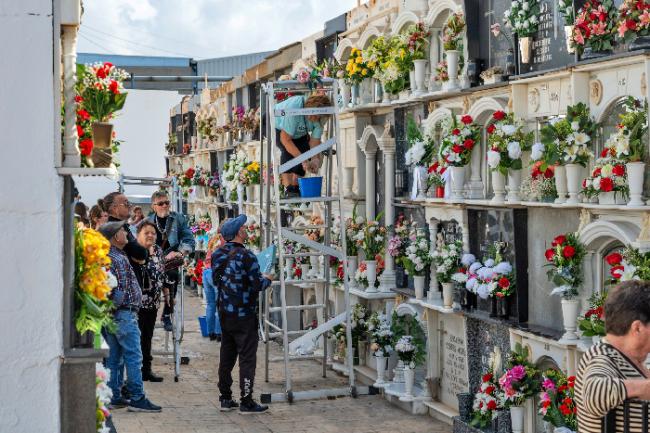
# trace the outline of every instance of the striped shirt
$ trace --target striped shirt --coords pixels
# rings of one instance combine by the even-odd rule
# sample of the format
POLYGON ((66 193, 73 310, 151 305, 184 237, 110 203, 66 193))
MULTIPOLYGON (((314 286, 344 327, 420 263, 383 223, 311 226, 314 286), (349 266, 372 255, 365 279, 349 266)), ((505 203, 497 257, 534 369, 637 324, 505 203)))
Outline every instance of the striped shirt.
MULTIPOLYGON (((623 432, 623 404, 627 397, 627 391, 624 385, 624 379, 645 379, 644 375, 625 355, 609 344, 601 343, 593 346, 583 355, 579 362, 575 385, 575 398, 578 409, 578 432, 583 433, 600 433, 602 429, 602 420, 611 410, 616 409, 616 432, 623 432)), ((630 404, 630 433, 642 432, 642 405, 640 401, 634 399, 630 404)))

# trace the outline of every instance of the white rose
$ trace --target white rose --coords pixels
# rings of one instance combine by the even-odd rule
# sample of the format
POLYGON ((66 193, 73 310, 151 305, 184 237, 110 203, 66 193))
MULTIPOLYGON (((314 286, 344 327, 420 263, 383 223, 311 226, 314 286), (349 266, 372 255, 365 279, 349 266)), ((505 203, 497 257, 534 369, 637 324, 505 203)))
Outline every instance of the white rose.
POLYGON ((524 3, 523 1, 522 8, 524 11, 528 11, 530 7, 528 2, 526 0, 524 3))
POLYGON ((506 125, 502 125, 501 129, 505 135, 512 135, 517 131, 517 127, 513 125, 507 124, 506 125))
POLYGON ((539 160, 542 158, 544 150, 544 145, 541 143, 536 143, 532 146, 531 153, 531 159, 535 161, 539 160))
POLYGON ((599 176, 597 177, 595 177, 592 182, 593 188, 597 190, 600 190, 600 185, 601 177, 599 176))
POLYGON ((571 123, 571 127, 573 131, 578 131, 579 129, 579 122, 575 121, 574 121, 571 123))
POLYGON ((507 146, 508 151, 508 155, 511 159, 515 160, 519 158, 520 158, 522 152, 521 149, 519 142, 509 142, 507 146))
POLYGON ((501 159, 501 157, 500 153, 496 151, 491 150, 487 152, 487 162, 488 166, 492 168, 496 168, 499 164, 501 159))

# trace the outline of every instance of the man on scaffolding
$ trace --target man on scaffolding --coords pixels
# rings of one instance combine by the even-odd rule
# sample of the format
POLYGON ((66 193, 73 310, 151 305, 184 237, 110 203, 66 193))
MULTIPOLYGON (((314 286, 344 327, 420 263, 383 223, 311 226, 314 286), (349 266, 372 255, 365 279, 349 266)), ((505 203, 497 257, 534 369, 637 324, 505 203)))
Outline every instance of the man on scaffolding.
MULTIPOLYGON (((281 164, 288 162, 320 144, 323 131, 321 116, 317 115, 279 116, 275 117, 276 142, 281 151, 281 164)), ((299 192, 297 184, 297 178, 306 176, 306 172, 317 173, 322 163, 322 155, 319 154, 287 171, 281 175, 281 181, 285 189, 287 198, 299 196, 299 192)), ((298 95, 290 97, 276 105, 276 110, 327 107, 333 105, 326 95, 316 93, 309 96, 298 95)))

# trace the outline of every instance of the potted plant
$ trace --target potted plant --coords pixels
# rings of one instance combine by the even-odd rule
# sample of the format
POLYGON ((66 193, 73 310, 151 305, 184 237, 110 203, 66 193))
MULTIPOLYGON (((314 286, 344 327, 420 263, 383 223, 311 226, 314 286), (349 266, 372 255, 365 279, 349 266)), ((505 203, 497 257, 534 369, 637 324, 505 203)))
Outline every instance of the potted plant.
POLYGON ((545 265, 550 268, 547 272, 547 276, 556 286, 550 294, 562 296, 562 309, 565 332, 561 339, 566 340, 576 340, 576 322, 579 309, 578 290, 582 283, 582 261, 586 253, 584 245, 580 242, 576 233, 568 233, 554 238, 550 248, 546 250, 545 257, 549 263, 545 265))
POLYGON ((613 0, 587 0, 577 13, 574 25, 572 37, 573 44, 576 48, 582 59, 587 60, 606 56, 611 54, 615 41, 615 32, 617 17, 617 11, 613 0))
POLYGON ((600 158, 596 160, 592 174, 583 180, 583 187, 582 191, 585 196, 589 198, 598 197, 598 204, 605 205, 625 204, 628 196, 629 192, 625 162, 610 156, 616 149, 605 147, 600 158))
POLYGON ((445 24, 442 31, 442 40, 447 64, 449 81, 448 90, 458 89, 458 85, 459 63, 463 46, 462 42, 462 38, 466 25, 464 15, 461 10, 450 15, 445 24))
POLYGON ((558 8, 559 12, 563 19, 565 24, 564 27, 565 37, 567 52, 570 54, 575 53, 575 47, 572 41, 572 37, 575 19, 575 10, 573 4, 573 0, 558 0, 558 8))
POLYGON ((521 63, 528 64, 531 60, 533 35, 537 32, 539 21, 538 17, 539 13, 539 5, 538 0, 513 0, 510 9, 504 12, 504 20, 506 24, 519 37, 519 46, 521 58, 521 63))
POLYGON ((376 256, 380 256, 384 248, 386 233, 386 227, 380 226, 378 221, 382 216, 381 212, 374 220, 367 221, 363 226, 363 248, 366 259, 364 262, 367 268, 368 292, 376 292, 377 290, 375 286, 377 275, 377 265, 376 256))
POLYGON ((390 323, 385 315, 373 312, 368 321, 368 329, 370 336, 371 343, 370 348, 374 355, 376 361, 377 375, 377 379, 373 385, 374 387, 382 388, 386 386, 384 377, 387 366, 387 360, 393 350, 393 333, 390 327, 390 323))
POLYGON ((346 73, 348 80, 352 86, 351 98, 352 100, 352 106, 359 104, 359 85, 365 78, 369 77, 370 71, 364 60, 362 51, 356 48, 352 48, 346 66, 346 73))
POLYGON ((462 242, 458 240, 450 243, 442 242, 436 246, 436 250, 432 254, 432 259, 438 281, 442 286, 444 308, 451 309, 453 302, 454 274, 458 271, 463 247, 462 242))
POLYGON ((445 190, 446 180, 447 176, 445 174, 448 168, 446 163, 442 160, 437 160, 428 168, 427 189, 435 188, 434 198, 445 198, 445 190))
POLYGON ((356 280, 353 278, 357 271, 358 265, 358 248, 362 245, 364 236, 363 231, 363 218, 356 214, 356 205, 353 209, 352 216, 346 219, 345 226, 346 246, 346 250, 349 282, 352 288, 356 288, 356 280))
POLYGON ((518 342, 514 350, 510 353, 506 362, 506 370, 498 381, 503 399, 504 408, 510 410, 512 433, 522 433, 524 428, 525 401, 533 397, 539 392, 541 380, 541 374, 529 360, 528 348, 523 348, 518 342))
POLYGON ((560 371, 554 370, 548 370, 543 374, 542 381, 542 390, 540 396, 538 409, 544 420, 552 425, 557 429, 562 428, 567 428, 571 431, 577 431, 577 407, 574 397, 575 376, 567 376, 560 371))
POLYGON ((506 245, 502 242, 496 242, 488 247, 488 252, 482 263, 476 262, 470 265, 470 272, 466 283, 466 287, 483 299, 491 298, 491 316, 507 318, 509 314, 507 298, 515 292, 515 277, 514 270, 510 262, 506 261, 503 256, 503 251, 506 245))
POLYGON ((443 136, 440 148, 440 157, 450 167, 452 187, 452 199, 459 200, 463 200, 466 167, 469 163, 471 158, 471 153, 476 143, 480 142, 480 130, 473 122, 473 118, 468 115, 457 117, 453 115, 443 123, 443 136))
POLYGON ((502 67, 498 66, 494 66, 480 73, 480 77, 485 85, 489 85, 497 83, 502 81, 504 72, 502 67))
POLYGON ((618 20, 616 25, 619 38, 626 43, 632 42, 629 46, 629 50, 637 50, 650 48, 650 2, 646 0, 624 0, 620 6, 618 20))
POLYGON ((460 262, 461 266, 459 267, 457 272, 452 275, 451 278, 454 282, 461 285, 461 301, 460 303, 462 308, 468 310, 473 303, 469 297, 475 295, 468 289, 475 284, 476 270, 483 266, 481 263, 476 261, 476 257, 472 254, 467 253, 462 255, 460 262), (473 281, 470 283, 471 278, 473 281))
POLYGON ((594 344, 600 342, 600 339, 606 335, 605 329, 604 312, 604 303, 608 292, 595 292, 589 299, 589 308, 583 315, 578 318, 578 327, 584 337, 591 337, 594 344))
POLYGON ((515 118, 513 113, 506 113, 502 111, 497 111, 493 114, 492 123, 487 127, 488 137, 487 163, 492 173, 492 182, 494 193, 493 203, 503 203, 505 176, 508 176, 508 202, 519 202, 519 192, 521 180, 522 160, 522 151, 530 150, 534 136, 532 132, 525 133, 522 120, 515 118))
POLYGON ((396 259, 404 269, 407 274, 414 279, 415 297, 419 300, 423 298, 424 290, 425 277, 430 265, 431 261, 429 246, 428 237, 423 230, 419 230, 416 226, 413 226, 410 231, 407 244, 403 255, 396 259))
POLYGON ((611 267, 610 272, 614 283, 637 279, 640 280, 650 280, 650 252, 641 253, 637 248, 628 247, 621 253, 616 252, 607 256, 606 260, 611 267))
POLYGON ((407 29, 404 35, 405 40, 404 42, 408 49, 414 68, 414 74, 415 88, 411 89, 413 96, 420 96, 424 93, 424 83, 426 63, 426 50, 429 44, 429 37, 432 35, 423 22, 418 22, 407 29))
POLYGON ((498 416, 498 411, 503 408, 501 404, 502 399, 499 392, 499 386, 495 379, 491 368, 488 372, 481 377, 481 384, 474 397, 472 417, 469 425, 482 429, 487 429, 498 416))
POLYGON ((413 336, 409 335, 403 335, 395 344, 395 352, 397 353, 399 360, 403 362, 404 366, 405 394, 398 399, 401 401, 412 401, 414 397, 413 392, 413 388, 415 376, 415 368, 421 359, 423 354, 415 341, 413 336))

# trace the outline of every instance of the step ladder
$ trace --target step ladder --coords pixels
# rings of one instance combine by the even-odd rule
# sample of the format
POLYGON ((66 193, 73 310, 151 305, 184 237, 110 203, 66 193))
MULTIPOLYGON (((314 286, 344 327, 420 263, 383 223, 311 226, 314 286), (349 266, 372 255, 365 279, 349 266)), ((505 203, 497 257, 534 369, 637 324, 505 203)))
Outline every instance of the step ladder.
POLYGON ((351 313, 350 297, 347 275, 346 239, 342 212, 343 198, 339 179, 343 179, 339 136, 338 107, 335 97, 338 93, 337 81, 325 78, 318 90, 329 96, 334 106, 328 107, 293 109, 276 109, 276 95, 281 92, 290 92, 296 95, 307 95, 312 92, 307 85, 294 81, 281 81, 268 83, 263 90, 265 94, 263 108, 266 125, 267 146, 262 153, 262 168, 266 163, 267 176, 262 176, 266 207, 262 223, 265 234, 265 246, 274 243, 278 246, 279 274, 271 289, 261 299, 261 321, 265 346, 265 378, 268 383, 270 361, 284 361, 285 393, 262 395, 263 402, 292 401, 347 395, 355 397, 361 392, 368 393, 367 387, 357 388, 355 382, 351 328, 351 313), (328 304, 330 284, 329 256, 335 257, 343 263, 344 274, 344 296, 347 349, 346 354, 348 370, 349 388, 313 389, 302 391, 293 391, 291 363, 319 359, 322 363, 322 377, 326 377, 328 356, 326 340, 329 333, 329 328, 315 338, 322 338, 322 354, 292 353, 291 341, 308 333, 309 329, 289 329, 287 312, 322 311, 323 324, 329 320, 328 304), (275 121, 278 116, 304 116, 308 115, 328 116, 330 137, 319 145, 282 165, 279 160, 276 140, 275 121), (281 174, 321 153, 325 154, 324 173, 325 196, 314 198, 281 198, 280 193, 281 174), (312 241, 304 235, 304 227, 283 226, 282 212, 289 210, 306 212, 305 206, 318 202, 324 209, 323 216, 325 233, 323 243, 312 241), (287 258, 312 256, 324 257, 324 278, 296 281, 285 278, 284 271, 287 258), (303 305, 287 305, 287 286, 318 284, 324 285, 322 303, 303 305), (341 223, 341 250, 331 244, 332 215, 340 217, 341 223), (284 254, 284 239, 302 244, 309 251, 296 254, 284 254), (282 337, 283 357, 270 358, 269 354, 271 339, 282 337), (272 305, 272 290, 280 287, 280 306, 272 305), (332 187, 334 165, 335 157, 338 180, 335 193, 332 187), (280 327, 271 318, 271 314, 282 316, 280 327), (301 204, 299 209, 289 208, 301 204), (268 179, 276 179, 272 184, 268 179), (333 214, 333 204, 337 205, 333 214))

